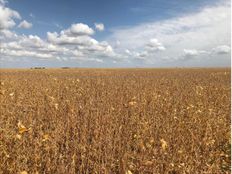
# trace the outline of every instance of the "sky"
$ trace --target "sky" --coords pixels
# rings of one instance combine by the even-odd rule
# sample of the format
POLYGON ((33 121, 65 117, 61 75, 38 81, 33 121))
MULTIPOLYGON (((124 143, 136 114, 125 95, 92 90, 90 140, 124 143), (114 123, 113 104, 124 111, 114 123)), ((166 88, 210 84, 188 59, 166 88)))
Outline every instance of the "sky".
POLYGON ((114 1, 102 0, 10 0, 0 0, 0 68, 26 68, 39 66, 50 67, 120 67, 231 67, 231 5, 229 0, 174 0, 170 1, 156 0, 120 0, 114 1))

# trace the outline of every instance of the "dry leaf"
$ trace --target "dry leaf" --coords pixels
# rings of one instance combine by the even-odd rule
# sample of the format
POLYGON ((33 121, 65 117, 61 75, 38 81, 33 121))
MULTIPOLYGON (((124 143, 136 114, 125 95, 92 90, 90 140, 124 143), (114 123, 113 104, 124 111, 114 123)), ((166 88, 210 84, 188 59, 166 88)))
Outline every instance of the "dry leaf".
POLYGON ((43 137, 42 142, 43 140, 43 142, 48 140, 49 139, 49 135, 48 134, 44 134, 43 137))
POLYGON ((24 171, 20 172, 20 174, 28 174, 28 172, 27 171, 24 171))
POLYGON ((18 130, 20 134, 24 134, 22 133, 29 131, 29 129, 27 129, 19 120, 18 125, 18 130))
POLYGON ((133 106, 137 104, 137 102, 133 101, 132 101, 128 103, 130 104, 128 105, 133 106))
POLYGON ((132 174, 132 173, 129 169, 128 171, 127 169, 126 174, 132 174))
POLYGON ((161 139, 160 142, 161 142, 161 146, 163 150, 166 150, 168 146, 167 142, 163 139, 161 139))
POLYGON ((111 107, 111 110, 114 111, 116 109, 113 107, 111 107))
POLYGON ((17 133, 16 138, 20 140, 22 137, 22 135, 18 134, 17 133))
POLYGON ((59 106, 56 102, 54 105, 56 110, 58 110, 58 106, 59 106))
POLYGON ((147 166, 152 166, 153 164, 153 162, 151 161, 148 161, 144 162, 144 165, 147 166))

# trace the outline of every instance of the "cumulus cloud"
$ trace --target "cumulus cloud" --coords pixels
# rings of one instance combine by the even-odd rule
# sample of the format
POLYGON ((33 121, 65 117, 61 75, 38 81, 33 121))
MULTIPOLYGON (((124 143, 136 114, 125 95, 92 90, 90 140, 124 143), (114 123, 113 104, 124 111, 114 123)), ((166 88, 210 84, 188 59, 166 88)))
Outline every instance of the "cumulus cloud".
POLYGON ((20 14, 16 11, 9 8, 5 6, 6 3, 5 2, 7 1, 1 0, 0 7, 0 30, 8 29, 14 27, 16 24, 14 20, 17 19, 21 19, 21 18, 20 14))
POLYGON ((4 0, 0 0, 0 5, 5 5, 6 3, 6 1, 4 0))
POLYGON ((70 27, 70 28, 63 30, 59 33, 55 32, 52 33, 50 32, 47 33, 47 41, 53 44, 68 47, 72 50, 75 49, 75 51, 71 51, 72 54, 73 52, 73 56, 77 56, 78 57, 82 56, 91 57, 89 56, 96 57, 101 57, 99 56, 106 57, 116 57, 116 54, 113 49, 111 45, 107 42, 103 41, 104 42, 99 42, 90 35, 94 34, 93 30, 85 24, 75 24, 70 27))
POLYGON ((221 46, 217 46, 217 47, 212 49, 212 52, 220 55, 221 54, 226 54, 230 53, 231 48, 229 47, 231 46, 225 45, 219 45, 221 46))
POLYGON ((104 24, 102 23, 95 23, 95 26, 96 30, 100 31, 104 31, 104 24))
POLYGON ((166 49, 161 42, 157 41, 159 40, 155 38, 152 38, 143 45, 140 50, 133 50, 125 49, 124 52, 127 55, 122 57, 126 58, 130 58, 140 60, 144 60, 148 61, 148 60, 153 58, 158 52, 163 51, 166 49))
POLYGON ((32 27, 32 23, 30 23, 25 20, 21 21, 23 22, 19 22, 21 23, 17 26, 20 28, 28 29, 32 27))
POLYGON ((62 45, 91 45, 96 43, 98 42, 94 39, 88 36, 81 36, 75 37, 64 34, 62 34, 60 35, 55 32, 54 33, 48 32, 47 35, 48 41, 55 44, 62 45))
POLYGON ((47 39, 42 39, 36 35, 14 35, 14 32, 7 33, 10 30, 3 30, 0 32, 4 33, 3 42, 4 42, 1 46, 0 52, 3 57, 19 57, 35 58, 44 59, 56 59, 60 61, 64 60, 73 60, 75 59, 81 61, 90 61, 99 63, 103 62, 105 58, 109 58, 116 59, 118 55, 114 51, 110 44, 108 42, 102 41, 100 42, 93 38, 94 31, 85 24, 79 23, 72 25, 68 28, 59 32, 47 32, 47 39), (9 39, 4 35, 8 35, 9 39))
MULTIPOLYGON (((17 20, 22 18, 19 13, 7 7, 5 0, 0 0, 0 43, 1 41, 0 52, 1 58, 29 58, 59 60, 59 61, 78 60, 78 62, 91 62, 102 63, 106 61, 117 63, 121 61, 126 63, 131 62, 137 62, 139 66, 143 63, 150 65, 167 65, 166 62, 177 62, 174 66, 181 66, 181 63, 196 62, 206 65, 208 60, 216 65, 219 62, 226 64, 230 61, 230 15, 229 10, 231 5, 222 1, 215 6, 207 6, 200 11, 182 16, 175 17, 168 19, 141 24, 133 27, 126 27, 113 29, 111 35, 104 41, 97 40, 94 36, 94 30, 86 24, 82 23, 76 23, 65 29, 59 29, 62 31, 47 32, 47 38, 43 39, 36 35, 21 35, 14 32, 12 27, 16 26, 17 20)), ((24 20, 17 26, 23 28, 29 28, 33 26, 28 22, 24 20)), ((104 31, 104 25, 100 23, 95 23, 95 29, 98 31, 104 31)), ((188 64, 193 66, 195 64, 188 64)))
POLYGON ((141 51, 143 52, 135 53, 134 59, 135 58, 136 59, 145 60, 146 60, 146 59, 149 55, 147 51, 141 51))
MULTIPOLYGON (((31 58, 48 59, 57 58, 64 49, 47 42, 43 40, 38 36, 34 35, 19 35, 15 33, 15 32, 11 30, 16 24, 15 19, 21 19, 21 18, 20 14, 16 11, 6 7, 6 1, 2 0, 0 0, 0 40, 1 44, 0 47, 0 51, 1 59, 8 58, 12 59, 14 58, 18 58, 22 57, 23 58, 27 57, 31 58)), ((28 22, 24 20, 18 25, 18 27, 23 28, 29 28, 33 25, 28 22)))
POLYGON ((22 57, 32 57, 44 59, 53 58, 53 55, 44 53, 40 53, 32 51, 22 50, 16 50, 4 49, 0 49, 0 53, 3 55, 9 56, 22 57))
POLYGON ((31 35, 27 36, 22 36, 18 42, 19 44, 27 48, 29 47, 30 48, 39 48, 43 47, 46 43, 39 37, 35 35, 31 35))
POLYGON ((182 54, 178 57, 173 58, 176 60, 189 60, 198 58, 203 55, 206 54, 208 54, 208 51, 203 50, 189 49, 184 49, 182 54))
POLYGON ((71 27, 66 30, 61 31, 61 35, 70 35, 74 36, 79 35, 77 36, 82 35, 92 35, 94 34, 94 30, 87 25, 82 23, 78 23, 76 24, 72 24, 71 27))
POLYGON ((126 54, 131 55, 131 54, 130 50, 126 49, 125 52, 126 54))
POLYGON ((183 50, 184 54, 183 55, 187 57, 190 56, 190 57, 199 55, 199 52, 198 51, 194 49, 193 50, 187 49, 185 49, 183 50))
POLYGON ((13 32, 11 32, 11 31, 7 29, 2 29, 4 30, 0 30, 0 41, 6 38, 8 38, 9 39, 15 37, 13 38, 17 37, 17 34, 13 32))
POLYGON ((163 51, 165 50, 165 48, 162 43, 157 40, 159 39, 153 38, 151 39, 150 39, 149 43, 146 44, 147 49, 149 50, 158 51, 156 50, 163 51))
MULTIPOLYGON (((120 46, 116 49, 119 51, 124 52, 125 48, 133 52, 139 52, 139 50, 144 50, 144 44, 149 54, 149 50, 163 50, 148 56, 151 61, 155 64, 161 64, 165 65, 165 61, 161 62, 160 60, 166 60, 171 59, 176 60, 182 57, 192 57, 196 54, 199 54, 194 57, 199 57, 198 60, 201 60, 202 65, 207 65, 209 54, 202 52, 200 53, 192 50, 207 50, 207 52, 219 45, 230 45, 230 38, 231 34, 230 29, 230 3, 222 0, 213 6, 207 6, 198 11, 197 12, 162 20, 140 24, 135 26, 125 27, 112 29, 112 35, 108 37, 109 43, 113 43, 118 40, 120 40, 120 46), (182 51, 186 48, 185 52, 182 51), (151 40, 152 38, 156 39, 151 40)), ((214 59, 214 62, 220 62, 224 61, 224 64, 228 64, 230 57, 225 54, 220 54, 220 56, 215 56, 211 55, 211 59, 214 59)), ((228 51, 227 47, 225 52, 228 51)), ((217 49, 221 51, 221 48, 217 49)), ((181 62, 179 62, 181 66, 181 62)))
POLYGON ((0 48, 0 52, 3 57, 26 57, 33 58, 50 59, 58 57, 59 53, 63 50, 60 48, 55 48, 57 47, 43 41, 40 37, 39 37, 35 35, 31 35, 27 36, 23 35, 22 36, 18 36, 13 38, 13 41, 6 42, 2 44, 0 48))
POLYGON ((76 23, 78 24, 72 24, 70 28, 63 30, 58 34, 57 32, 47 32, 47 37, 49 42, 56 44, 63 45, 91 45, 99 43, 89 35, 93 35, 94 33, 93 29, 91 29, 88 25, 80 23, 76 23))
POLYGON ((23 47, 19 44, 17 43, 19 42, 12 41, 14 42, 4 43, 2 44, 1 47, 3 49, 18 50, 23 49, 23 47))

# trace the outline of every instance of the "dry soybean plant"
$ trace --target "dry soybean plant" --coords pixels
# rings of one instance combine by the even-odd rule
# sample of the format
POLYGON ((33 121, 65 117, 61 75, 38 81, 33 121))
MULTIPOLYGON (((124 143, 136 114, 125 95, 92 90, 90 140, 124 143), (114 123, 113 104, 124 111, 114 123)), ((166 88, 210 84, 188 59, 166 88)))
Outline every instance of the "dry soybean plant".
POLYGON ((209 174, 230 173, 231 155, 230 124, 231 89, 230 82, 231 76, 230 69, 221 69, 216 69, 62 69, 0 70, 0 174, 10 173, 29 174, 55 173, 68 174, 80 173, 117 174, 162 173, 167 174, 202 173, 209 174))

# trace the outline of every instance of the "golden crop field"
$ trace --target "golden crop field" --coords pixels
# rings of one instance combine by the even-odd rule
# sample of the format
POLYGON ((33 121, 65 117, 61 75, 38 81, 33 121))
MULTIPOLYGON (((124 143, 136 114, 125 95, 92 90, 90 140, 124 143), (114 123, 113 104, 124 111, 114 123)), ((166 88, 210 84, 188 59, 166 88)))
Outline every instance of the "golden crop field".
POLYGON ((72 174, 76 173, 87 174, 118 174, 160 173, 169 174, 211 174, 230 173, 231 157, 231 139, 230 128, 231 122, 230 118, 231 112, 231 68, 211 69, 180 69, 174 68, 172 69, 30 69, 0 70, 1 75, 0 100, 0 174, 12 173, 31 174, 72 174))

